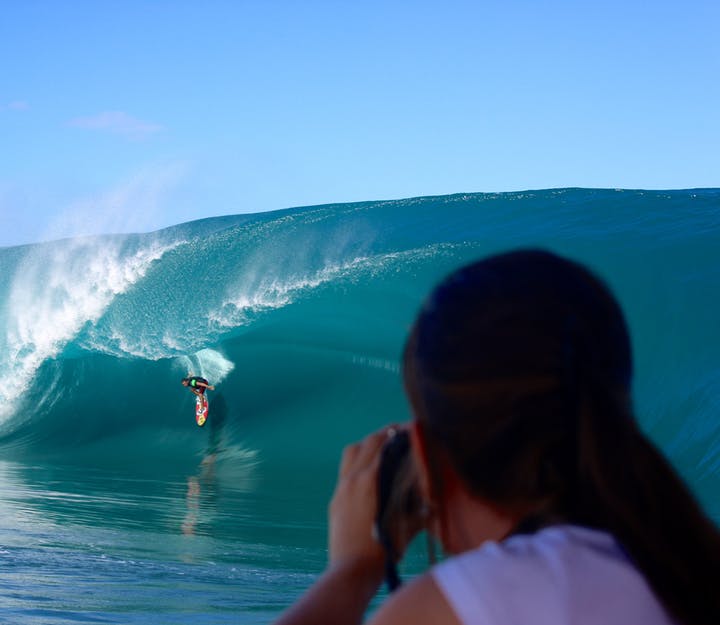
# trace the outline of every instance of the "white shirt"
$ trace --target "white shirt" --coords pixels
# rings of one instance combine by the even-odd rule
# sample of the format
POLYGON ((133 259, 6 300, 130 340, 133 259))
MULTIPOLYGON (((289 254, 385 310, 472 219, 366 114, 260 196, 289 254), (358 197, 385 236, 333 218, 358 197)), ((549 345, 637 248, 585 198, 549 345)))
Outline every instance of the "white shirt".
POLYGON ((673 623, 643 577, 609 534, 576 526, 562 525, 544 529, 534 534, 513 536, 501 543, 489 542, 474 550, 451 558, 433 568, 432 576, 463 625, 669 625, 673 623))

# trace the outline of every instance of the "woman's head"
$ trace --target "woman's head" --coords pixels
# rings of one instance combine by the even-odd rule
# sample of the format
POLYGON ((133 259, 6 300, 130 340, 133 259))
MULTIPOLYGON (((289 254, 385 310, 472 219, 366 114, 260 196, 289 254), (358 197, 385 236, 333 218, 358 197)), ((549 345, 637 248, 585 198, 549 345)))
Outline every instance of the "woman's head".
MULTIPOLYGON (((720 604, 715 586, 720 576, 720 534, 672 467, 636 426, 630 409, 631 346, 621 309, 606 286, 583 266, 546 251, 525 250, 493 256, 456 271, 433 292, 419 315, 405 349, 404 368, 405 385, 421 432, 424 489, 443 507, 444 476, 450 476, 455 493, 464 492, 530 531, 534 525, 563 521, 601 528, 615 536, 678 623, 703 625, 720 622, 720 604)), ((453 510, 438 509, 441 535, 451 520, 457 526, 453 510)))
POLYGON ((621 309, 605 285, 583 266, 546 251, 523 250, 490 257, 454 272, 433 291, 417 319, 405 351, 405 383, 415 413, 434 447, 443 451, 472 492, 511 510, 541 509, 567 515, 578 470, 577 458, 582 413, 591 413, 590 418, 632 424, 628 408, 632 369, 629 337, 621 309))

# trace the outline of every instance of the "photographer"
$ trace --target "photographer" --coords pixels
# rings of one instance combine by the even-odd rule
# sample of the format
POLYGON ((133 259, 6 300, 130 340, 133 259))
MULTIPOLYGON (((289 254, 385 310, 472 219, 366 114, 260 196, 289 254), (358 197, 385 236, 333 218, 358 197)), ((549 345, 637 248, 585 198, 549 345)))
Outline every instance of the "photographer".
POLYGON ((329 564, 322 578, 278 621, 283 625, 359 623, 384 577, 388 544, 401 555, 414 530, 421 526, 439 539, 448 558, 389 597, 370 618, 373 624, 531 625, 720 624, 720 535, 672 468, 638 428, 631 409, 631 346, 622 311, 605 285, 581 265, 547 252, 530 250, 494 256, 456 271, 434 290, 415 322, 404 353, 404 381, 415 419, 408 425, 416 488, 422 503, 410 519, 396 519, 397 530, 378 542, 378 473, 383 455, 398 428, 386 428, 345 449, 330 511, 329 564))

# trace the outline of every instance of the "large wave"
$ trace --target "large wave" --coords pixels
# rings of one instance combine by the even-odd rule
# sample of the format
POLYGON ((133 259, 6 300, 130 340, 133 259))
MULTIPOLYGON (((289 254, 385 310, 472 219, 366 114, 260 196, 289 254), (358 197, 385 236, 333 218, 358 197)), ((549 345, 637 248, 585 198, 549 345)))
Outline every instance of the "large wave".
POLYGON ((409 326, 426 292, 446 273, 469 260, 501 249, 542 245, 586 262, 605 278, 619 295, 631 323, 637 363, 637 404, 640 421, 706 500, 720 485, 720 448, 717 416, 720 405, 720 327, 716 322, 720 271, 720 190, 657 192, 567 189, 509 194, 477 194, 317 207, 203 220, 148 234, 80 238, 0 250, 0 365, 4 380, 0 388, 0 442, 6 456, 56 458, 58 462, 166 465, 210 452, 230 457, 307 466, 334 462, 341 444, 382 423, 408 417, 399 376, 399 355, 409 326), (190 370, 215 382, 209 425, 200 431, 193 422, 192 397, 178 382, 190 370))

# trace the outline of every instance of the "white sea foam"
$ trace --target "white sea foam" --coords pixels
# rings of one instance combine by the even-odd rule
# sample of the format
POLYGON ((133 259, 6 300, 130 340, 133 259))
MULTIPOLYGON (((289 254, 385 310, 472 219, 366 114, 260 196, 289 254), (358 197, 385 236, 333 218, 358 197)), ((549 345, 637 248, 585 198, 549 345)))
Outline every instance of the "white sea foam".
POLYGON ((183 371, 206 378, 213 385, 221 383, 235 367, 234 363, 228 359, 222 354, 216 350, 205 348, 191 355, 180 356, 178 360, 183 371))
POLYGON ((254 275, 246 273, 243 284, 231 289, 221 308, 208 313, 208 323, 211 328, 222 329, 246 325, 256 318, 258 314, 290 305, 302 293, 348 275, 359 269, 368 268, 378 263, 378 258, 359 257, 346 262, 328 265, 312 273, 280 278, 272 277, 256 280, 254 275))
POLYGON ((259 269, 253 271, 246 269, 242 282, 230 288, 223 303, 218 309, 210 311, 207 318, 209 328, 218 331, 249 325, 261 314, 290 305, 307 292, 333 281, 348 279, 355 279, 361 274, 374 277, 381 272, 386 271, 395 264, 406 265, 414 261, 423 261, 462 246, 462 244, 438 244, 427 247, 370 256, 359 256, 343 262, 329 263, 322 268, 309 273, 277 277, 264 277, 264 272, 259 269))
POLYGON ((18 268, 10 289, 6 312, 5 345, 0 356, 0 367, 13 382, 12 388, 0 388, 0 420, 7 418, 13 410, 12 398, 26 390, 43 362, 54 357, 88 324, 98 320, 116 296, 123 293, 144 276, 151 265, 179 243, 151 244, 130 253, 123 248, 123 239, 86 237, 66 240, 33 247, 18 268))

